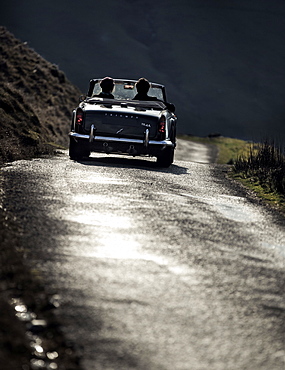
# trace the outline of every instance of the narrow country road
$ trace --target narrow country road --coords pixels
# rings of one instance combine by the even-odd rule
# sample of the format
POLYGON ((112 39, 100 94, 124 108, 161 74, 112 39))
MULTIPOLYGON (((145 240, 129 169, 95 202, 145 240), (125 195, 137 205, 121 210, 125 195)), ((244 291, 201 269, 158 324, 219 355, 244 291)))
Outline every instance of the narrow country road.
POLYGON ((15 212, 17 220, 23 227, 22 243, 25 247, 28 264, 38 271, 47 287, 60 296, 60 306, 56 312, 66 336, 75 346, 82 359, 81 365, 84 370, 110 369, 181 370, 215 369, 283 370, 285 365, 284 319, 285 315, 284 288, 285 228, 284 218, 266 208, 226 176, 227 166, 183 161, 177 159, 169 169, 158 169, 152 159, 94 155, 87 161, 73 162, 65 152, 57 157, 16 162, 4 168, 6 192, 5 207, 15 212))

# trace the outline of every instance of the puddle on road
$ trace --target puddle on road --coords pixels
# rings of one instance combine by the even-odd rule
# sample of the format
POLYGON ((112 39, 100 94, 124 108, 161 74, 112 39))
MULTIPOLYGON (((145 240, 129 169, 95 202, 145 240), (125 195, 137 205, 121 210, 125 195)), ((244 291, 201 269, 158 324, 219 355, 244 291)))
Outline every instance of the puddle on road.
MULTIPOLYGON (((22 322, 26 323, 26 336, 27 344, 30 344, 27 348, 30 353, 30 368, 34 370, 43 369, 59 369, 58 365, 56 361, 60 360, 58 351, 48 351, 46 339, 50 333, 50 329, 48 326, 48 322, 44 319, 38 319, 36 314, 29 309, 22 299, 17 297, 18 298, 11 298, 10 305, 14 308, 15 312, 15 316, 22 322)), ((23 370, 27 366, 23 365, 23 370)))

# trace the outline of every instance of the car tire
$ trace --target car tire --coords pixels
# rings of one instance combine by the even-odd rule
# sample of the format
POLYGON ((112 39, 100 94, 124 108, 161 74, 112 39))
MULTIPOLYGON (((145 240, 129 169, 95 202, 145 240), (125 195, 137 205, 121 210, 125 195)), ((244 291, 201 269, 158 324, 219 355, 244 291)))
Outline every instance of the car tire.
POLYGON ((90 153, 91 152, 87 149, 83 149, 81 144, 80 142, 76 142, 74 138, 70 137, 69 153, 70 159, 75 160, 80 160, 84 157, 89 157, 90 153))
POLYGON ((175 148, 171 147, 163 150, 159 156, 157 156, 157 165, 161 167, 168 167, 173 163, 174 159, 174 149, 175 148))

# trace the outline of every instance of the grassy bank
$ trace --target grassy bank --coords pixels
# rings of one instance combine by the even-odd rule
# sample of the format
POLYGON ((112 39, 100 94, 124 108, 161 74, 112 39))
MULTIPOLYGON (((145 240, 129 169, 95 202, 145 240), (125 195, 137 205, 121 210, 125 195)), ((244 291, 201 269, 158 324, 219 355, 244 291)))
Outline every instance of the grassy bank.
POLYGON ((280 148, 273 144, 275 143, 263 142, 265 143, 251 145, 248 154, 239 156, 232 168, 233 177, 238 180, 257 193, 261 197, 271 204, 281 209, 284 214, 285 212, 285 160, 284 151, 280 148))

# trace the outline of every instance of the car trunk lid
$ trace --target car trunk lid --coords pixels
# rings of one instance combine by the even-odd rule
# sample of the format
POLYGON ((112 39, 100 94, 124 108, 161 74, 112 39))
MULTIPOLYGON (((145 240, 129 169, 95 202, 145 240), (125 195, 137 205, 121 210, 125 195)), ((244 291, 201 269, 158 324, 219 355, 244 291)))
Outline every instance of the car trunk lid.
POLYGON ((89 133, 92 124, 95 130, 95 135, 108 135, 116 137, 144 138, 146 129, 148 129, 150 138, 154 138, 157 134, 158 129, 159 115, 159 111, 150 111, 144 110, 143 112, 129 109, 95 109, 85 111, 84 128, 89 133))

